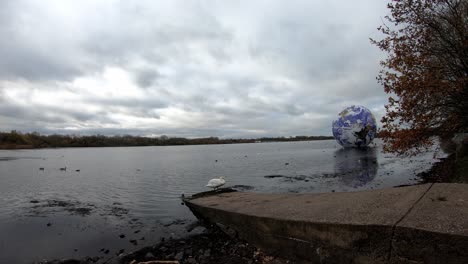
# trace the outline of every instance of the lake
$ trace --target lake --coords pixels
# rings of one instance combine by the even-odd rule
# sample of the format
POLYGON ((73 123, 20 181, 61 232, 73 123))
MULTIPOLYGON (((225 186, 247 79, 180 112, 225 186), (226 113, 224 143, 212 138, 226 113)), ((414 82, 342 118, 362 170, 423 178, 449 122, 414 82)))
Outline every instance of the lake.
POLYGON ((180 194, 188 195, 207 190, 205 186, 209 179, 223 175, 227 181, 226 186, 234 186, 241 191, 266 192, 334 192, 374 189, 417 183, 416 174, 429 169, 433 161, 433 153, 429 152, 410 158, 402 158, 382 153, 380 142, 367 150, 343 149, 333 140, 320 141, 218 145, 137 147, 44 149, 32 150, 0 150, 0 263, 28 263, 45 259, 62 258, 78 258, 86 256, 98 256, 105 259, 115 257, 120 251, 129 252, 141 247, 159 242, 161 238, 178 237, 197 232, 200 228, 187 232, 196 220, 187 208, 181 204, 180 194))

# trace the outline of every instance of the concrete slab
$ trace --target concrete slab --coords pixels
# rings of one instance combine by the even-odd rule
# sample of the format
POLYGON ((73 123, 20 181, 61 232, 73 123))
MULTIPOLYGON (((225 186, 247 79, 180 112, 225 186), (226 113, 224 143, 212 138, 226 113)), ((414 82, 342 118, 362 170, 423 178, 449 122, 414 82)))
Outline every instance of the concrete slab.
POLYGON ((189 201, 192 203, 201 206, 228 211, 235 213, 279 219, 320 223, 333 223, 359 225, 387 225, 391 226, 403 217, 414 204, 429 188, 430 184, 370 191, 312 194, 269 194, 234 192, 199 198, 189 201))
POLYGON ((398 225, 398 227, 404 227, 421 229, 433 232, 461 235, 468 236, 468 184, 436 183, 414 207, 411 211, 398 225))
POLYGON ((286 256, 296 259, 304 259, 318 263, 344 263, 352 260, 356 263, 385 263, 388 258, 394 224, 401 219, 424 194, 429 189, 430 184, 373 191, 315 194, 267 194, 234 192, 202 197, 186 201, 186 203, 196 216, 225 227, 239 236, 270 253, 286 256))
POLYGON ((314 194, 268 194, 233 192, 185 200, 187 205, 197 217, 219 225, 226 230, 252 243, 270 253, 317 263, 468 263, 468 184, 426 184, 407 187, 358 192, 314 194))
POLYGON ((406 263, 409 261, 416 263, 468 263, 468 184, 455 184, 439 183, 434 185, 414 207, 411 211, 396 227, 392 243, 392 262, 397 263, 406 263))

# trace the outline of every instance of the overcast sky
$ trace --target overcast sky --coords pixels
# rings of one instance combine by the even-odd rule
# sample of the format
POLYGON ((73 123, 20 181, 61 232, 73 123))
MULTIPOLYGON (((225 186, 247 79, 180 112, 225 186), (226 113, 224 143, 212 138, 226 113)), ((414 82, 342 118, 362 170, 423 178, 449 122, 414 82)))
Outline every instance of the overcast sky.
POLYGON ((373 111, 378 120, 383 115, 387 96, 375 79, 383 53, 369 43, 369 37, 380 37, 376 29, 387 13, 385 1, 366 0, 350 1, 346 0, 262 1, 177 1, 47 0, 0 0, 0 130, 38 131, 42 133, 162 135, 192 137, 208 136, 229 137, 291 136, 296 135, 331 135, 331 123, 345 106, 355 104, 364 105, 373 111))

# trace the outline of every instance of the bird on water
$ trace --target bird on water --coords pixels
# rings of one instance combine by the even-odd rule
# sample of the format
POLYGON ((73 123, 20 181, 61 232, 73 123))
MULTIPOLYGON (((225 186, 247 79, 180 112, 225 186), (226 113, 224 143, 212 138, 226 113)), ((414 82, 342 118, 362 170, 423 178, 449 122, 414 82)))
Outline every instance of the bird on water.
POLYGON ((209 180, 208 184, 205 186, 211 188, 216 189, 224 185, 226 181, 225 180, 223 176, 221 176, 221 177, 209 180))

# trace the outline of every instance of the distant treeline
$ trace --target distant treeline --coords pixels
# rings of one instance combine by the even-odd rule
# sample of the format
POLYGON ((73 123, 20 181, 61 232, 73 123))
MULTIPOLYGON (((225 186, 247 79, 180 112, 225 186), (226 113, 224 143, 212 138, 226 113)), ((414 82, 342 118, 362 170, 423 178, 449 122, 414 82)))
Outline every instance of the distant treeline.
POLYGON ((93 135, 89 136, 61 135, 56 134, 50 135, 42 135, 36 132, 30 133, 22 133, 14 130, 10 132, 0 132, 0 149, 7 149, 30 148, 45 148, 68 147, 106 147, 129 146, 156 146, 179 145, 225 144, 246 143, 271 142, 294 141, 322 140, 331 139, 334 137, 324 136, 307 136, 285 137, 267 137, 255 139, 221 139, 214 137, 187 139, 187 138, 163 136, 159 137, 144 137, 127 135, 119 136, 115 136, 93 135))

